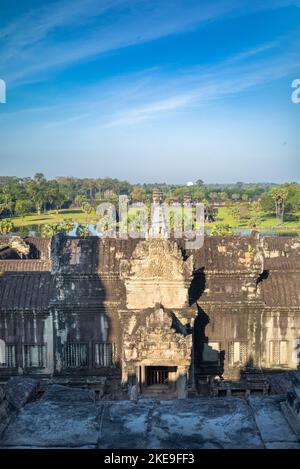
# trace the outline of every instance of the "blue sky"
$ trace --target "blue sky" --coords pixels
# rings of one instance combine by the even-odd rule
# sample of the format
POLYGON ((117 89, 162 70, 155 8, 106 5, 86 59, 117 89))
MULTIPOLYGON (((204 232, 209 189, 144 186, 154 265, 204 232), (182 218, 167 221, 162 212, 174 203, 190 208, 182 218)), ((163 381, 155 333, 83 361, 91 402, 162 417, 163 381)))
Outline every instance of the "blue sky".
POLYGON ((291 102, 291 82, 300 76, 300 0, 239 0, 66 0, 43 2, 36 0, 0 0, 0 76, 7 84, 7 103, 0 105, 0 158, 2 175, 30 176, 41 171, 48 177, 63 175, 86 177, 115 177, 133 182, 156 182, 183 183, 200 178, 207 182, 299 181, 300 106, 291 102))

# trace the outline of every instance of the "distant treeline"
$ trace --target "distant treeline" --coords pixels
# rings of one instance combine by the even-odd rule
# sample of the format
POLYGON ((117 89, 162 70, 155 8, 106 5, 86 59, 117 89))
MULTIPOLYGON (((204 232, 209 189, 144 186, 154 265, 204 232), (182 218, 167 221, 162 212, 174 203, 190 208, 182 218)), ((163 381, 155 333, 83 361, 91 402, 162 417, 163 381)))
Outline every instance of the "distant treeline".
POLYGON ((195 180, 194 185, 179 185, 163 183, 145 184, 130 184, 129 182, 110 178, 88 178, 58 177, 48 181, 42 173, 37 173, 33 178, 23 178, 0 176, 0 214, 1 218, 13 215, 23 216, 29 213, 66 208, 73 206, 80 207, 84 205, 94 207, 102 200, 115 202, 119 195, 128 195, 133 202, 150 202, 153 190, 159 188, 166 202, 182 202, 188 198, 211 205, 239 204, 259 201, 264 211, 276 212, 276 195, 279 191, 280 197, 285 201, 285 212, 300 210, 300 186, 296 183, 288 183, 281 185, 270 183, 248 183, 238 182, 234 184, 205 184, 201 179, 195 180))

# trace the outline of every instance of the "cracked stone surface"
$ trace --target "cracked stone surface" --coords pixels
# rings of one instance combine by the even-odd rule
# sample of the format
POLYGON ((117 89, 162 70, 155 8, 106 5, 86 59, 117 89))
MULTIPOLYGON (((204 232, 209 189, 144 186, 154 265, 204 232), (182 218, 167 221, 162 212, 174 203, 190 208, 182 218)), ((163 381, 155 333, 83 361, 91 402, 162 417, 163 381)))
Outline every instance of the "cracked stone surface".
POLYGON ((270 397, 266 397, 263 399, 259 397, 250 397, 248 402, 254 413, 256 423, 259 429, 262 438, 267 448, 299 448, 299 440, 289 425, 282 411, 280 403, 283 399, 279 396, 274 396, 270 397))
POLYGON ((38 380, 27 377, 16 376, 16 377, 11 378, 8 382, 5 387, 5 393, 7 401, 16 409, 21 409, 26 403, 32 399, 37 392, 39 387, 39 382, 38 380))
POLYGON ((59 404, 47 402, 36 402, 24 407, 9 425, 4 433, 3 439, 0 443, 5 446, 46 447, 79 447, 87 445, 96 445, 98 440, 99 428, 98 409, 92 404, 59 404))
POLYGON ((81 389, 71 388, 66 386, 54 384, 47 389, 42 398, 43 402, 47 401, 48 402, 54 402, 58 403, 69 404, 73 403, 77 404, 81 402, 86 403, 90 402, 91 403, 95 403, 95 395, 94 391, 86 389, 81 389))
POLYGON ((163 449, 198 448, 300 448, 300 442, 290 427, 281 410, 280 402, 284 400, 284 396, 252 397, 248 399, 230 397, 222 398, 205 398, 178 400, 168 400, 110 401, 102 401, 94 402, 94 397, 89 391, 65 389, 61 386, 52 387, 40 400, 26 405, 9 424, 0 441, 1 447, 36 448, 76 447, 81 448, 159 448, 163 449))

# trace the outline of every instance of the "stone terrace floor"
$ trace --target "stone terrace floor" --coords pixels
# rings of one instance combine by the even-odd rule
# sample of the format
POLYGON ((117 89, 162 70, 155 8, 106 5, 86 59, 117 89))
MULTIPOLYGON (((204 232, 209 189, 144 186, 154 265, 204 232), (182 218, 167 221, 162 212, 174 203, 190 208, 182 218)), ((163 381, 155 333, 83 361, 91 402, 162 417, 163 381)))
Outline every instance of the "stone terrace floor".
POLYGON ((220 398, 203 398, 180 400, 140 400, 136 402, 130 401, 94 401, 93 394, 86 390, 76 390, 59 386, 52 386, 41 399, 28 404, 15 415, 0 440, 0 446, 6 448, 126 448, 188 449, 199 448, 300 448, 300 442, 290 427, 281 410, 281 403, 285 396, 251 397, 247 399, 230 397, 220 398))

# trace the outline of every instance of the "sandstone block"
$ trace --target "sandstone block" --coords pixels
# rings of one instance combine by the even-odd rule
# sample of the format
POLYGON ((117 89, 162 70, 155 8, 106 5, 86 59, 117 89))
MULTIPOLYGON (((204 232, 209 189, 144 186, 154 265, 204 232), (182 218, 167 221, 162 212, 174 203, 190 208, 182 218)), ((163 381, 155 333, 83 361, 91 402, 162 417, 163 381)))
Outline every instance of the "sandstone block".
POLYGON ((8 402, 16 409, 21 409, 27 402, 31 401, 36 394, 38 390, 39 386, 39 381, 28 377, 12 377, 8 382, 5 387, 5 395, 8 402))

